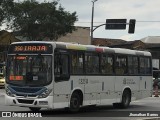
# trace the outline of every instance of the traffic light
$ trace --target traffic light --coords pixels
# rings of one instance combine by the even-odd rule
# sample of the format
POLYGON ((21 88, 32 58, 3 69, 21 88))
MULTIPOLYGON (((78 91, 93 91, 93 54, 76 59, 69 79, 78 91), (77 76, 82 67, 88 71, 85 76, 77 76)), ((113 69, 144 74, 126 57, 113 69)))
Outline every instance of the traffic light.
POLYGON ((126 25, 127 19, 106 19, 106 24, 105 29, 112 30, 117 30, 126 29, 126 25))
POLYGON ((136 21, 135 19, 130 19, 129 24, 128 34, 129 33, 134 33, 135 29, 135 25, 136 21))

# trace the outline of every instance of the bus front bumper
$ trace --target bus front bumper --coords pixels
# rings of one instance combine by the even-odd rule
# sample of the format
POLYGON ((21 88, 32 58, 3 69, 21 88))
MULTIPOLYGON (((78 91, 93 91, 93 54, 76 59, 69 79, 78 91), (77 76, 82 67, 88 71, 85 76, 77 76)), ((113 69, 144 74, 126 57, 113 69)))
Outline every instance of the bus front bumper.
POLYGON ((18 97, 11 97, 7 95, 5 95, 5 105, 9 106, 13 106, 28 107, 37 107, 44 108, 53 109, 53 96, 49 96, 45 98, 32 98, 18 97))

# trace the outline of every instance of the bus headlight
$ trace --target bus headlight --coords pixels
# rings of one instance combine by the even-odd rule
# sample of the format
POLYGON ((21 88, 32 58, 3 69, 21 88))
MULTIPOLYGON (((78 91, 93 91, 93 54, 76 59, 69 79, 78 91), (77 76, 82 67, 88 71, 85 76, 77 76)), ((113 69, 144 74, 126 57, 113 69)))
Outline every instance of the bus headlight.
POLYGON ((46 98, 52 91, 52 89, 48 89, 46 90, 39 95, 38 98, 46 98))
POLYGON ((13 95, 12 93, 7 87, 6 89, 6 94, 11 97, 14 97, 14 93, 13 95))

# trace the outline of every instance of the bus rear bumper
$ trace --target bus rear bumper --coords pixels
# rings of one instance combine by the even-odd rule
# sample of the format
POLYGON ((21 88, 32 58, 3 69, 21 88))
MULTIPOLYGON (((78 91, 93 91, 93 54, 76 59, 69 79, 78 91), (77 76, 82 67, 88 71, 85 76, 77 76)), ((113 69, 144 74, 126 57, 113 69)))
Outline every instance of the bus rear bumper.
POLYGON ((5 95, 5 105, 9 106, 13 106, 28 107, 37 107, 44 108, 53 109, 53 96, 49 96, 45 98, 28 98, 20 97, 22 98, 15 97, 11 97, 7 95, 5 95))

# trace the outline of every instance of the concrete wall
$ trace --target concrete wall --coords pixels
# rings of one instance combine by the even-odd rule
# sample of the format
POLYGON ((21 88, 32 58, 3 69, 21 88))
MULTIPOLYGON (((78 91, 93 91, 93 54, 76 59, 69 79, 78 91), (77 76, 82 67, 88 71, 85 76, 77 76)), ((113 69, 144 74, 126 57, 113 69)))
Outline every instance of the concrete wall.
POLYGON ((65 36, 62 37, 57 40, 59 42, 70 42, 82 44, 88 45, 91 44, 90 35, 90 28, 88 27, 76 27, 76 30, 71 33, 69 33, 65 36))

